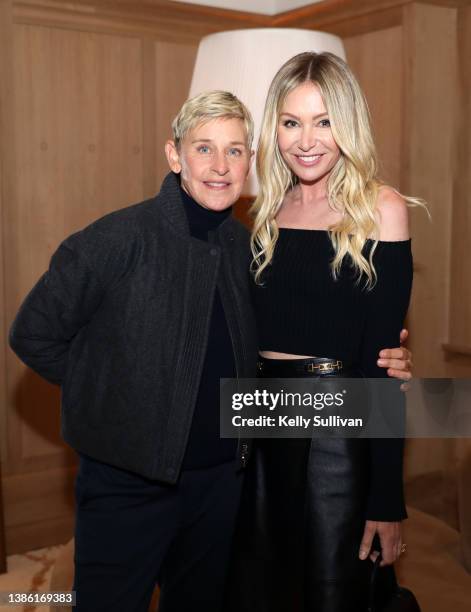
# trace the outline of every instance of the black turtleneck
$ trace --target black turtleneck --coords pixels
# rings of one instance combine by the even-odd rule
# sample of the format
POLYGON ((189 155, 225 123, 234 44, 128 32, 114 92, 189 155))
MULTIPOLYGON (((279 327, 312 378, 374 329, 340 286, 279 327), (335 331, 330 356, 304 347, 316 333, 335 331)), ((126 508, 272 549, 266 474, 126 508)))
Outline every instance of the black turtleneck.
POLYGON ((182 198, 189 225, 191 236, 206 241, 208 240, 208 232, 216 230, 221 223, 231 215, 232 211, 232 206, 222 211, 215 211, 205 208, 199 204, 181 187, 182 198))
MULTIPOLYGON (((220 378, 233 378, 236 374, 234 357, 232 344, 218 288, 216 288, 210 323, 207 348, 187 447, 183 463, 183 469, 199 469, 213 466, 235 459, 237 441, 233 439, 221 439, 219 431, 219 386, 220 378)), ((231 208, 221 211, 214 211, 203 208, 181 188, 183 202, 188 221, 191 236, 204 241, 208 241, 208 232, 213 231, 231 214, 231 208)))

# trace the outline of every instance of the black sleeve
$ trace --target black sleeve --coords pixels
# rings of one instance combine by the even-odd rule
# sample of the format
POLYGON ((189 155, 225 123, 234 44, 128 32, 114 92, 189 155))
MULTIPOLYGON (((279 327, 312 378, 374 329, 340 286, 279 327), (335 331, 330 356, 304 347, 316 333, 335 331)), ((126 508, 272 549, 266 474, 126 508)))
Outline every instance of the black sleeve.
MULTIPOLYGON (((376 284, 367 296, 367 310, 360 362, 364 375, 369 378, 388 378, 387 371, 376 365, 380 349, 398 346, 400 334, 409 304, 412 282, 412 265, 411 240, 395 242, 379 242, 372 259, 378 276, 376 284)), ((371 475, 366 519, 378 521, 397 521, 407 518, 403 488, 403 456, 404 440, 395 438, 378 438, 370 440, 370 453, 371 475)), ((402 412, 405 408, 405 399, 398 383, 394 391, 388 392, 388 406, 391 402, 402 412)))
POLYGON ((98 278, 85 259, 79 248, 80 241, 77 233, 62 243, 52 257, 48 271, 44 273, 23 302, 10 330, 9 338, 10 346, 23 362, 48 381, 61 385, 66 371, 68 354, 70 343, 81 328, 86 325, 99 305, 103 295, 103 290, 98 278))

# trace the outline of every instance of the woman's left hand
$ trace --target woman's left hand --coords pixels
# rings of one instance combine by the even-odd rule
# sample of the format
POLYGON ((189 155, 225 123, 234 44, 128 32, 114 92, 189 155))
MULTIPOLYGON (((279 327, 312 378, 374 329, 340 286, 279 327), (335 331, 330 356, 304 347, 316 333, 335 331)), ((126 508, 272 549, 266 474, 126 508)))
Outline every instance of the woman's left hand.
POLYGON ((380 540, 382 559, 380 566, 390 565, 398 559, 401 553, 402 543, 402 535, 401 522, 393 522, 371 521, 367 520, 365 526, 363 537, 360 545, 359 556, 362 561, 368 557, 374 562, 380 552, 371 550, 373 539, 377 532, 380 540))
MULTIPOLYGON (((393 349, 384 349, 380 351, 377 365, 383 368, 387 368, 388 375, 395 378, 406 381, 410 381, 412 377, 412 353, 401 344, 408 338, 408 331, 404 328, 400 334, 400 340, 401 346, 393 349)), ((407 390, 407 385, 400 386, 403 390, 407 390)))

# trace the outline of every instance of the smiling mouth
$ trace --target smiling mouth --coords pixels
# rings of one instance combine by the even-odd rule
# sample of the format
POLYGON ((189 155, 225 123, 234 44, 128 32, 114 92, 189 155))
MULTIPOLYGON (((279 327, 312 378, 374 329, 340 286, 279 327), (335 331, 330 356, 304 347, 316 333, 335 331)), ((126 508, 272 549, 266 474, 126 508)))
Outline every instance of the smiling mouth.
POLYGON ((220 190, 224 189, 230 186, 231 183, 225 182, 221 182, 207 181, 209 182, 204 182, 205 185, 211 189, 220 190))
POLYGON ((312 165, 318 162, 321 158, 323 154, 309 155, 298 155, 298 154, 294 156, 298 159, 299 163, 300 162, 304 165, 312 165))

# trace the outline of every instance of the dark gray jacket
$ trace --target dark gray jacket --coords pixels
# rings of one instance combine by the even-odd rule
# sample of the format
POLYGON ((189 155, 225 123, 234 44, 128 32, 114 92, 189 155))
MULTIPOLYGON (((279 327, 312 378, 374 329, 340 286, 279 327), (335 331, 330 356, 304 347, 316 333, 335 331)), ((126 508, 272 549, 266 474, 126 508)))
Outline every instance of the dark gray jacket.
POLYGON ((247 230, 230 216, 205 243, 190 236, 177 177, 169 173, 155 198, 108 215, 66 239, 52 257, 49 268, 25 299, 10 330, 10 346, 24 362, 47 380, 62 386, 62 433, 65 440, 77 450, 99 460, 137 473, 146 477, 172 483, 178 478, 189 434, 207 342, 211 310, 216 284, 219 289, 233 345, 238 377, 254 377, 257 355, 255 324, 249 292, 249 239, 247 230))

